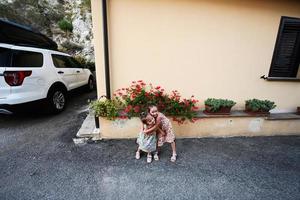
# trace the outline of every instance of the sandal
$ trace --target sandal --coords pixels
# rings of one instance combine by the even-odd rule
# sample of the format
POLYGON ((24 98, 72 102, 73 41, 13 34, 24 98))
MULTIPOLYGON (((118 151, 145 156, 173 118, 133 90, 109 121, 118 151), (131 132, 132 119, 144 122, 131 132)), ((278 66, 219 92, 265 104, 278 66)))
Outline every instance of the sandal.
POLYGON ((175 162, 177 158, 177 154, 173 154, 170 160, 171 162, 175 162))
POLYGON ((159 159, 158 152, 155 152, 154 156, 153 157, 155 161, 158 161, 159 159))
POLYGON ((137 160, 140 159, 140 153, 141 152, 137 151, 135 157, 137 160))
POLYGON ((149 154, 147 156, 147 163, 151 163, 152 161, 152 156, 153 155, 149 154))

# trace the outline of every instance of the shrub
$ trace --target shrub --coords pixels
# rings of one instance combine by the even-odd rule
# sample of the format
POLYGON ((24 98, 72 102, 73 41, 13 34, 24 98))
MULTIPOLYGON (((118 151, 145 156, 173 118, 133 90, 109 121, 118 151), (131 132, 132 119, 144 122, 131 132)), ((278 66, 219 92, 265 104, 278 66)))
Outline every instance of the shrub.
POLYGON ((91 12, 91 0, 83 0, 81 3, 80 7, 83 11, 86 10, 90 12, 91 12))
POLYGON ((97 100, 90 103, 90 109, 94 112, 95 116, 105 117, 111 120, 115 119, 116 117, 123 118, 130 118, 134 116, 138 116, 142 111, 146 111, 150 105, 156 105, 160 111, 169 116, 173 116, 173 120, 181 124, 187 119, 193 122, 195 121, 195 117, 197 113, 198 107, 196 107, 197 100, 192 96, 188 99, 181 99, 180 93, 176 90, 169 94, 165 93, 165 90, 159 86, 154 87, 152 84, 147 84, 140 80, 138 81, 133 81, 130 87, 118 89, 114 94, 114 98, 111 100, 106 99, 104 100, 101 98, 97 100))
POLYGON ((251 99, 250 100, 246 100, 246 109, 249 109, 253 111, 261 111, 268 112, 270 110, 275 108, 276 106, 274 102, 267 100, 251 99))
POLYGON ((92 72, 95 71, 95 63, 93 62, 88 61, 86 58, 80 55, 78 55, 74 57, 76 60, 77 61, 85 68, 87 68, 91 70, 92 72))
POLYGON ((144 83, 144 81, 141 80, 137 81, 133 81, 130 87, 118 89, 114 94, 116 99, 121 102, 125 105, 124 111, 127 117, 138 116, 139 112, 146 111, 150 105, 156 105, 159 111, 169 116, 173 116, 173 119, 179 123, 183 123, 187 119, 193 121, 197 113, 198 107, 196 107, 197 100, 192 96, 188 99, 181 99, 180 93, 176 90, 171 93, 172 94, 167 94, 164 89, 160 86, 153 86, 151 83, 149 84, 144 83))
POLYGON ((85 57, 84 57, 80 55, 77 55, 73 58, 83 66, 85 66, 86 62, 87 62, 85 57))
POLYGON ((113 120, 119 116, 118 110, 123 106, 119 104, 122 102, 118 102, 115 100, 104 99, 100 98, 99 100, 92 101, 90 104, 90 108, 96 117, 105 117, 111 120, 113 120))
POLYGON ((81 45, 68 40, 67 40, 63 42, 62 41, 61 45, 64 49, 65 48, 68 53, 73 54, 77 51, 80 51, 85 47, 81 45), (74 53, 71 53, 72 52, 74 53))
POLYGON ((209 98, 205 100, 205 105, 206 105, 211 107, 211 111, 214 112, 218 111, 221 107, 231 107, 235 105, 237 103, 231 100, 225 99, 221 99, 209 98))
POLYGON ((67 33, 70 32, 74 31, 73 30, 73 26, 72 23, 65 19, 60 19, 62 20, 58 21, 58 25, 60 29, 67 33))

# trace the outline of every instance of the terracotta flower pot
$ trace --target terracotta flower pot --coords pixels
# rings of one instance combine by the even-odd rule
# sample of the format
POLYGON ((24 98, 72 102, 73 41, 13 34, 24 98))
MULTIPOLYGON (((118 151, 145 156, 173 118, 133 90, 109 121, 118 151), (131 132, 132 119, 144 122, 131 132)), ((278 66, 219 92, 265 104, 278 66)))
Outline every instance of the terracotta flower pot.
POLYGON ((232 107, 220 107, 220 109, 214 112, 212 111, 212 107, 207 105, 205 105, 205 110, 203 111, 205 114, 218 115, 229 115, 232 107))

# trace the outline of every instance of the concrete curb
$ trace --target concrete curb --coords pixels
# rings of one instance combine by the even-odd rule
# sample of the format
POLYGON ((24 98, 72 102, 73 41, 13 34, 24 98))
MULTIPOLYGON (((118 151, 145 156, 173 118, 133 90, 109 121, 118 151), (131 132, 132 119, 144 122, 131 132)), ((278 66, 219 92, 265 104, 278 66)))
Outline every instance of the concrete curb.
POLYGON ((95 127, 95 120, 93 115, 89 114, 83 122, 80 129, 78 131, 76 135, 77 138, 73 138, 74 143, 77 144, 82 143, 80 144, 85 143, 89 140, 95 141, 99 140, 103 140, 102 139, 100 135, 100 129, 95 127))

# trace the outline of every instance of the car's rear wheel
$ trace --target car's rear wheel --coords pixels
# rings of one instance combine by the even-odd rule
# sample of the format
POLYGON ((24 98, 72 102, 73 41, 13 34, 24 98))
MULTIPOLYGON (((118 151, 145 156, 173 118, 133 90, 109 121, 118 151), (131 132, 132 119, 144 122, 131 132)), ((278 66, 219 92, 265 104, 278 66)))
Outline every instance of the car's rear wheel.
POLYGON ((86 86, 87 91, 93 91, 95 88, 95 82, 93 77, 91 76, 90 75, 88 82, 88 84, 86 86))
POLYGON ((54 88, 50 90, 48 94, 47 100, 50 111, 50 112, 55 113, 59 113, 63 111, 65 109, 67 101, 66 95, 66 91, 62 88, 54 88))

